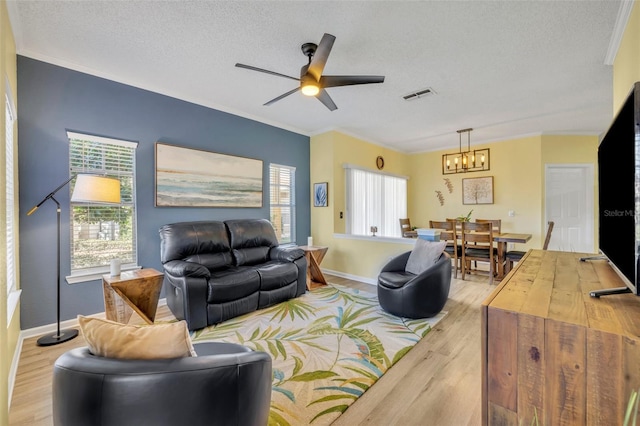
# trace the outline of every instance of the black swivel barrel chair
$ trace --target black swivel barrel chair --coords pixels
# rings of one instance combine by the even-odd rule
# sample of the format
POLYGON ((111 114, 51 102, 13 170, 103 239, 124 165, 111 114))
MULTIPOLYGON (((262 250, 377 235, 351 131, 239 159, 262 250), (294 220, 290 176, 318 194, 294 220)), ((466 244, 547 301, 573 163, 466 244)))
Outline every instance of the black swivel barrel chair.
POLYGON ((55 426, 120 426, 235 425, 262 426, 267 425, 270 407, 272 379, 272 361, 268 354, 236 344, 213 342, 193 344, 198 357, 145 360, 117 359, 94 356, 87 347, 73 349, 63 354, 54 364, 53 385, 53 422, 55 426))
POLYGON ((422 318, 433 317, 442 310, 448 298, 451 280, 451 257, 444 251, 439 259, 431 266, 419 275, 406 272, 405 268, 411 252, 409 251, 394 258, 385 265, 379 274, 377 290, 380 305, 387 312, 397 316, 408 318, 422 318))

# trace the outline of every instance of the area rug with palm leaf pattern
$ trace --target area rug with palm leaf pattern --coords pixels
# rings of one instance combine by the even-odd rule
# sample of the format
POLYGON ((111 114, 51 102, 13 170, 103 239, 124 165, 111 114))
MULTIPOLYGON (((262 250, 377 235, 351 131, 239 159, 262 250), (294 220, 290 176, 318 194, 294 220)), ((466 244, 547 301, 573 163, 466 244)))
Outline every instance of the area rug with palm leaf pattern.
POLYGON ((383 311, 375 294, 335 284, 330 284, 307 293, 300 297, 194 332, 192 336, 194 342, 219 341, 238 343, 270 354, 273 360, 273 379, 271 407, 269 425, 329 425, 402 357, 444 317, 445 311, 430 319, 410 320, 396 317, 383 311))

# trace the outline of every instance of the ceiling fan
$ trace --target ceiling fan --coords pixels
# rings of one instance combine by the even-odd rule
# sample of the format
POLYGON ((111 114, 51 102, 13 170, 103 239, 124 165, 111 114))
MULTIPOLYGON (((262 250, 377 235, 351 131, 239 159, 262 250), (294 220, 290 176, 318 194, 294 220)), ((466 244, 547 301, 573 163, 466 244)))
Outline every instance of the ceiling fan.
POLYGON ((321 75, 325 66, 335 40, 335 36, 325 33, 322 38, 319 44, 311 43, 306 43, 301 46, 302 53, 308 57, 308 64, 302 67, 300 73, 300 78, 294 77, 276 72, 239 63, 234 64, 236 67, 243 68, 295 80, 300 82, 299 87, 289 91, 265 103, 265 106, 270 105, 300 90, 305 96, 314 96, 324 104, 329 110, 333 111, 338 108, 325 89, 327 88, 351 85, 378 83, 384 82, 384 76, 364 76, 360 75, 344 76, 329 76, 321 75))

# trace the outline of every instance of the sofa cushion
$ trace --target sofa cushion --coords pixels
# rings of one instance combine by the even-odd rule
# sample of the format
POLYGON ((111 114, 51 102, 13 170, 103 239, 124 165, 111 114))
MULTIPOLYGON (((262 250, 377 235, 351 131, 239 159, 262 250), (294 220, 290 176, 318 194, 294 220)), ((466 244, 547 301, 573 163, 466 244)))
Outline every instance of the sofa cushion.
POLYGON ((269 249, 279 244, 277 240, 273 226, 267 219, 237 219, 235 220, 228 220, 224 222, 227 227, 229 234, 230 245, 233 251, 236 266, 257 264, 262 263, 268 260, 269 249))
MULTIPOLYGON (((159 229, 159 233, 161 240, 161 261, 163 264, 172 260, 189 260, 200 264, 198 256, 209 254, 230 253, 231 248, 226 228, 224 222, 214 221, 198 221, 196 222, 185 222, 169 224, 163 226, 159 229)), ((208 260, 213 267, 208 269, 217 269, 225 263, 231 264, 231 256, 223 256, 220 258, 213 258, 208 260)))
POLYGON ((281 288, 297 280, 298 272, 298 268, 294 263, 275 261, 270 261, 256 267, 260 277, 260 290, 265 291, 281 288))
POLYGON ((235 261, 236 266, 251 265, 256 265, 261 264, 267 261, 269 257, 268 255, 270 248, 268 247, 262 246, 260 247, 256 247, 240 249, 234 249, 233 254, 235 261))
POLYGON ((414 249, 413 249, 410 254, 404 271, 418 275, 423 272, 435 264, 435 263, 440 257, 446 246, 446 241, 432 242, 418 238, 415 243, 414 249))
POLYGON ((260 276, 255 268, 247 267, 232 267, 222 271, 218 271, 212 273, 208 283, 207 294, 207 303, 222 303, 242 298, 257 292, 260 286, 260 276))
POLYGON ((403 271, 388 271, 386 272, 382 272, 379 274, 378 281, 379 285, 392 289, 397 289, 403 287, 407 282, 416 277, 416 275, 409 272, 403 271))
POLYGON ((82 333, 91 353, 97 356, 112 358, 133 359, 160 359, 196 356, 188 331, 186 321, 181 321, 172 323, 148 325, 129 325, 98 318, 86 317, 79 315, 78 320, 82 333))
POLYGON ((192 262, 201 265, 205 267, 210 271, 221 270, 233 265, 233 260, 230 250, 225 252, 215 253, 210 253, 200 254, 186 257, 183 259, 187 262, 192 262))

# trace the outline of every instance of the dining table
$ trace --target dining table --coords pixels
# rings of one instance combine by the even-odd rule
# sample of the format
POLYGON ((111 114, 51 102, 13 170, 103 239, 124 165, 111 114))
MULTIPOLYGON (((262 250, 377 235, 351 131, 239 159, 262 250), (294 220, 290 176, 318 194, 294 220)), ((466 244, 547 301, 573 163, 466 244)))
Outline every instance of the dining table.
POLYGON ((532 234, 518 233, 507 232, 494 235, 493 239, 497 244, 498 251, 497 280, 503 280, 504 276, 507 248, 508 243, 519 243, 523 244, 528 242, 532 238, 532 234))

